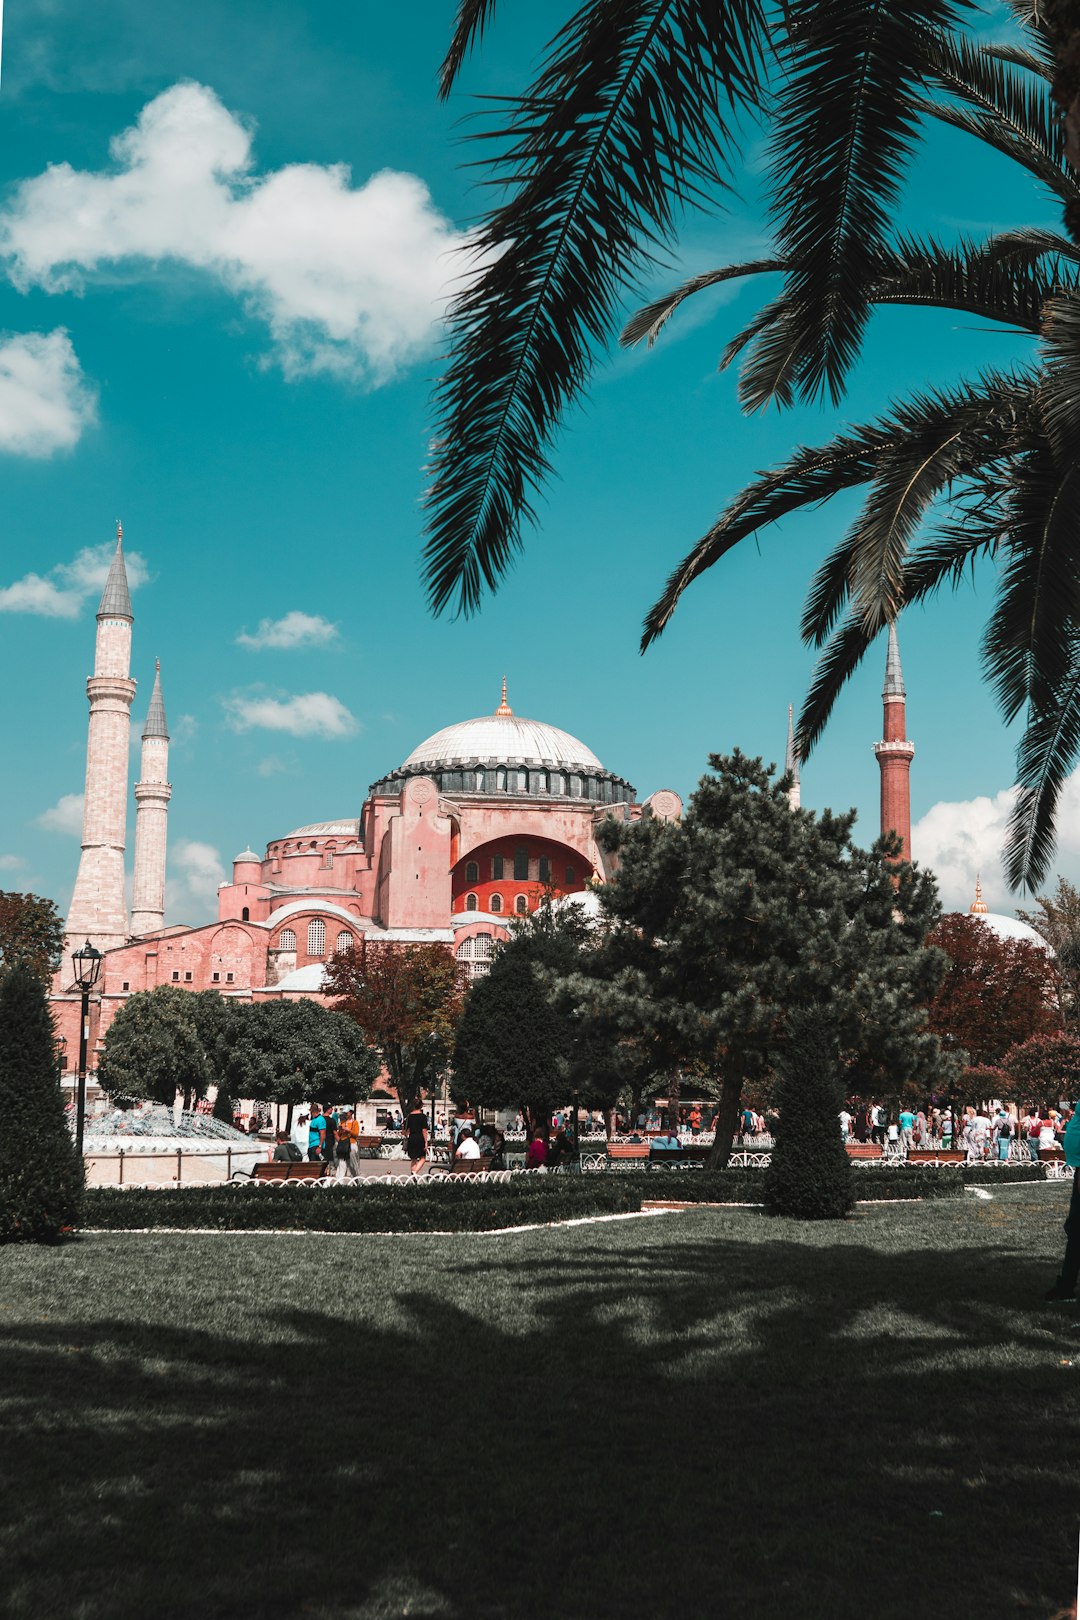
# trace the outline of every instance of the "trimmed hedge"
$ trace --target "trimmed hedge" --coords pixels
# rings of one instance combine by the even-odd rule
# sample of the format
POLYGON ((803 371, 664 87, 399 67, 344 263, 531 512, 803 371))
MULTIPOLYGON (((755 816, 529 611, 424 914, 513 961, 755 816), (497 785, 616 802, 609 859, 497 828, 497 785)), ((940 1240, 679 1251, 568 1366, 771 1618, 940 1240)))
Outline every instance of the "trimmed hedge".
POLYGON ((234 1183, 184 1188, 102 1187, 87 1189, 82 1223, 89 1228, 125 1230, 153 1227, 348 1232, 480 1231, 588 1216, 640 1211, 642 1193, 622 1177, 515 1178, 507 1182, 471 1183, 451 1178, 418 1185, 343 1185, 322 1187, 293 1181, 270 1186, 234 1183))
POLYGON ((999 1163, 987 1162, 981 1164, 975 1163, 961 1167, 965 1185, 989 1185, 1022 1182, 1046 1181, 1046 1165, 1041 1162, 1013 1162, 999 1163))
MULTIPOLYGON (((629 1172, 618 1175, 619 1184, 631 1184, 644 1200, 693 1203, 730 1203, 763 1204, 765 1197, 765 1177, 761 1169, 734 1167, 720 1172, 654 1174, 629 1172)), ((899 1199, 939 1199, 961 1196, 967 1177, 959 1165, 954 1169, 917 1166, 882 1169, 856 1165, 852 1166, 852 1191, 857 1202, 899 1199)))

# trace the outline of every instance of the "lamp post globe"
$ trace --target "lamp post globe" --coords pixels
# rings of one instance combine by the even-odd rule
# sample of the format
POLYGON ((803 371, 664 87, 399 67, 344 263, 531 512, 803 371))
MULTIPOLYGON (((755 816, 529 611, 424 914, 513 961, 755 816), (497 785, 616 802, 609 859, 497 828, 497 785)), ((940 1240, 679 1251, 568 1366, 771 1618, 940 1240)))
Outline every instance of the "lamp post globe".
POLYGON ((83 1151, 86 1095, 86 1072, 89 1029, 89 1004, 91 992, 97 984, 104 955, 87 940, 83 946, 72 954, 75 982, 81 991, 81 1008, 76 1115, 76 1153, 81 1158, 83 1151))

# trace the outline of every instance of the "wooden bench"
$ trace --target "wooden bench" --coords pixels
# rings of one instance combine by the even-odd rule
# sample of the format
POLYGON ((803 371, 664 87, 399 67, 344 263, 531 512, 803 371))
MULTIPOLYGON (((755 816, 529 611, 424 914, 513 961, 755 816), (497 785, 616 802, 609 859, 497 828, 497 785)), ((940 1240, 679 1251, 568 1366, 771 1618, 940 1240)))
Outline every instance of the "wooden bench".
POLYGON ((871 1143, 848 1142, 845 1145, 848 1156, 853 1159, 880 1159, 883 1155, 883 1149, 879 1144, 871 1143))
POLYGON ((491 1164, 491 1156, 482 1156, 477 1159, 454 1159, 450 1166, 450 1175, 488 1172, 491 1164))
POLYGON ((374 1136, 359 1135, 355 1140, 355 1146, 360 1158, 380 1158, 383 1144, 383 1139, 382 1135, 374 1136))
POLYGON ((250 1177, 256 1181, 275 1182, 289 1180, 316 1180, 333 1173, 335 1166, 319 1161, 271 1161, 256 1162, 250 1177))
POLYGON ((940 1150, 912 1148, 908 1151, 906 1162, 913 1164, 962 1164, 966 1162, 967 1156, 966 1151, 960 1149, 940 1150))
POLYGON ((606 1151, 609 1162, 616 1161, 649 1161, 651 1150, 647 1141, 641 1143, 608 1143, 606 1151))

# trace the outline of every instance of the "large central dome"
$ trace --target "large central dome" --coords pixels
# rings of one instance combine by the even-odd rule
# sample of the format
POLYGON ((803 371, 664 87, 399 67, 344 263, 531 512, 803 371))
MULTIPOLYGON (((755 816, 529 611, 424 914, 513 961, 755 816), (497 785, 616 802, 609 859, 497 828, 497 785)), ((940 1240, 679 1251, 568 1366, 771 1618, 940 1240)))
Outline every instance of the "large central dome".
POLYGON ((493 713, 447 726, 420 743, 390 775, 372 786, 372 792, 397 792, 405 780, 420 775, 432 775, 441 791, 453 794, 506 794, 529 797, 566 797, 610 803, 634 799, 633 786, 604 768, 597 756, 579 739, 553 725, 515 715, 506 700, 506 684, 504 680, 501 704, 493 713))
POLYGON ((497 713, 447 726, 424 741, 404 760, 402 768, 410 771, 419 766, 437 767, 480 760, 487 761, 534 763, 595 771, 603 768, 595 754, 578 739, 555 726, 510 714, 497 713))

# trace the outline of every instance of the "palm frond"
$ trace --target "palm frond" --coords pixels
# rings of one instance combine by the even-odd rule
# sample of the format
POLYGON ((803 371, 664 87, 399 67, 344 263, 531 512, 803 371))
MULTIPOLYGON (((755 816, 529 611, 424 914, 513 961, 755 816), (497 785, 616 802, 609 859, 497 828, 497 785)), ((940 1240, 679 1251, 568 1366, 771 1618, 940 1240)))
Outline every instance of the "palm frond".
POLYGON ((610 334, 621 292, 671 234, 679 208, 722 185, 723 155, 739 113, 754 103, 767 36, 760 0, 705 7, 696 0, 590 0, 557 36, 550 55, 531 91, 513 103, 505 129, 487 132, 503 153, 489 164, 493 181, 509 189, 508 200, 487 218, 473 240, 475 275, 450 310, 448 366, 436 390, 436 423, 430 467, 425 573, 433 610, 475 611, 485 587, 494 588, 520 547, 520 523, 532 517, 531 500, 549 472, 547 452, 564 412, 582 393, 597 345, 610 334))
POLYGON ((801 711, 797 728, 797 747, 800 760, 806 760, 820 739, 843 688, 856 670, 876 636, 877 631, 869 631, 857 617, 850 615, 832 635, 815 667, 810 688, 801 711))
POLYGON ((986 139, 995 144, 988 133, 992 128, 1011 135, 1018 142, 1059 168, 1064 160, 1064 135, 1051 103, 1049 86, 1041 69, 1025 72, 993 49, 984 49, 959 32, 938 35, 929 48, 930 68, 943 89, 973 111, 987 127, 986 139))
POLYGON ((1052 74, 1056 65, 1056 41, 1049 24, 1045 0, 1005 0, 1007 10, 1011 12, 1014 20, 1027 39, 1032 52, 1042 64, 1044 70, 1052 74))
POLYGON ((1058 289, 1078 286, 1080 278, 1071 254, 1065 261, 1047 253, 1022 255, 1019 248, 1007 259, 996 249, 964 239, 949 247, 931 239, 902 239, 886 256, 869 294, 872 304, 904 304, 953 309, 1033 333, 1041 330, 1044 304, 1058 289))
POLYGON ((1005 868, 1010 887, 1034 890, 1047 877, 1055 846, 1054 829, 1057 804, 1065 781, 1080 755, 1080 645, 1074 637, 1068 671, 1057 688, 1029 717, 1017 754, 1017 798, 1012 811, 1005 845, 1005 868))
POLYGON ((1071 654, 1071 634, 1080 606, 1080 550, 1075 543, 1080 527, 1080 464, 1074 458, 1062 467, 1046 441, 1016 457, 1011 464, 1006 509, 1006 561, 995 606, 986 629, 983 646, 983 666, 996 691, 1005 718, 1010 721, 1027 705, 1041 706, 1066 676, 1071 654))
POLYGON ((982 54, 1035 74, 1049 81, 1052 76, 1053 62, 1052 57, 1046 57, 1018 46, 1002 45, 982 45, 982 54))
POLYGON ((1067 169, 1062 161, 1056 161, 1005 126, 967 107, 927 99, 917 104, 920 110, 994 148, 1007 158, 1023 166, 1062 201, 1073 202, 1080 191, 1071 170, 1067 169))
POLYGON ((1040 396, 1047 436, 1059 465, 1066 466, 1080 454, 1080 300, 1075 293, 1063 291, 1047 300, 1044 309, 1042 352, 1044 357, 1040 396))
POLYGON ((1014 230, 997 233, 984 241, 979 248, 980 256, 987 261, 1009 262, 1015 260, 1030 262, 1049 256, 1073 263, 1080 263, 1080 247, 1059 233, 1039 228, 1019 228, 1014 230))
POLYGON ((439 72, 438 91, 440 99, 445 99, 450 95, 465 59, 479 43, 495 9, 496 0, 459 0, 453 35, 439 72))
MULTIPOLYGON (((663 592, 645 619, 641 647, 642 652, 665 630, 685 589, 743 539, 798 509, 818 503, 843 490, 874 481, 887 461, 903 454, 926 456, 927 445, 949 440, 948 452, 941 451, 932 470, 941 487, 952 478, 965 477, 1014 442, 1029 414, 1034 385, 1031 373, 989 373, 955 390, 917 395, 894 406, 891 412, 820 447, 800 448, 785 464, 757 478, 735 498, 669 577, 663 592)), ((896 493, 899 477, 895 464, 889 471, 886 487, 896 493)), ((873 507, 869 521, 880 524, 885 510, 873 507)), ((849 539, 853 548, 861 537, 857 528, 849 539)), ((909 497, 914 501, 924 484, 909 497)))
POLYGON ((787 74, 776 100, 777 115, 771 142, 771 167, 778 248, 792 266, 785 291, 792 300, 791 331, 801 361, 797 380, 800 394, 811 399, 825 392, 836 402, 858 351, 868 312, 867 287, 899 201, 900 180, 917 138, 918 117, 912 97, 926 75, 930 38, 954 25, 959 9, 948 0, 831 0, 827 6, 808 0, 794 0, 786 7, 787 33, 781 57, 787 74))
POLYGON ((620 336, 620 345, 630 348, 646 338, 651 348, 662 329, 678 307, 688 298, 699 292, 740 277, 784 270, 784 262, 774 257, 720 267, 687 279, 680 286, 639 310, 625 325, 620 336))

